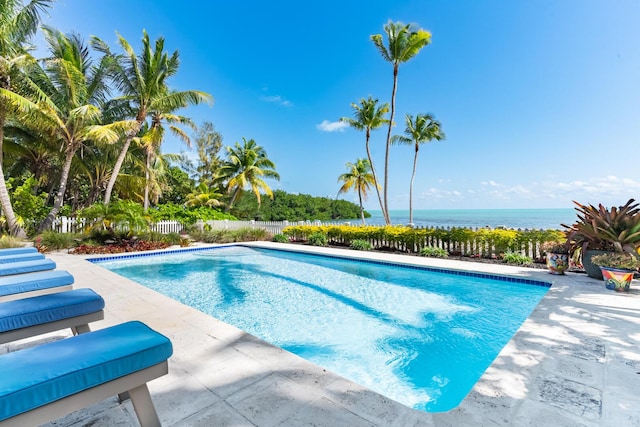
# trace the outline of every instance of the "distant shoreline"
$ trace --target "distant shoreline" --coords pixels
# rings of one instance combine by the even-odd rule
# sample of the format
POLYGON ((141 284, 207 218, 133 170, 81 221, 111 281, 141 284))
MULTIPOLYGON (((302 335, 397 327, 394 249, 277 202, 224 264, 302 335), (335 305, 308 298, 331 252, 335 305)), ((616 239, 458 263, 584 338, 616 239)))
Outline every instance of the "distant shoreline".
MULTIPOLYGON (((575 209, 569 208, 550 209, 461 209, 413 210, 413 225, 420 227, 463 227, 472 228, 489 227, 493 228, 502 227, 518 229, 563 229, 562 224, 570 225, 574 223, 576 218, 575 209)), ((409 223, 409 210, 390 210, 391 222, 396 225, 405 225, 409 223)), ((372 225, 381 225, 385 223, 380 210, 367 210, 372 216, 366 219, 366 223, 372 225)), ((358 220, 351 220, 352 224, 358 220)))

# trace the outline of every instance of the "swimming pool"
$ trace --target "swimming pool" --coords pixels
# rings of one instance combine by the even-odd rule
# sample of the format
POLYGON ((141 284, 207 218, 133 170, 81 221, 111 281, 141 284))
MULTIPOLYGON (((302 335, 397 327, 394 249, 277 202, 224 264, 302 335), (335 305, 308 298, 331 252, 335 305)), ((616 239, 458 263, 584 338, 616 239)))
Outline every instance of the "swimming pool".
POLYGON ((503 279, 497 276, 408 267, 280 251, 234 246, 225 248, 122 259, 103 259, 93 260, 108 269, 237 327, 413 408, 431 412, 446 411, 457 406, 548 290, 548 283, 531 280, 503 279))

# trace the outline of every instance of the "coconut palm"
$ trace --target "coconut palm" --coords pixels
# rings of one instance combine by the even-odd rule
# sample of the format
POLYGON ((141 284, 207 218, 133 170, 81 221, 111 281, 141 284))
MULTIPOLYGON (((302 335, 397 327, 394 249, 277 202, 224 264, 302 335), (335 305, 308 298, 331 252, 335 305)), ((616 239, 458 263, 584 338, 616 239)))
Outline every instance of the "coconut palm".
POLYGON ((133 138, 139 133, 148 115, 154 112, 172 112, 190 105, 195 105, 205 102, 212 102, 212 97, 208 93, 193 90, 181 91, 168 91, 167 80, 177 73, 179 65, 179 53, 176 49, 170 57, 164 50, 164 38, 158 38, 152 47, 147 31, 143 31, 141 55, 136 55, 132 47, 122 36, 118 35, 119 43, 125 54, 117 56, 112 54, 106 43, 97 38, 93 38, 93 46, 100 51, 114 58, 111 76, 117 89, 121 91, 123 95, 114 100, 111 107, 134 118, 138 125, 126 134, 122 148, 114 166, 112 174, 106 189, 104 203, 109 204, 113 189, 133 138))
POLYGON ((203 206, 212 207, 220 207, 223 203, 219 200, 224 195, 216 190, 218 189, 208 187, 204 182, 197 186, 194 192, 187 195, 186 198, 186 206, 193 207, 203 206))
POLYGON ((414 145, 414 157, 412 174, 410 182, 409 205, 409 222, 413 224, 412 210, 413 188, 419 150, 420 145, 435 140, 441 140, 445 139, 445 135, 442 131, 440 122, 436 121, 431 114, 418 114, 414 119, 411 115, 407 114, 405 120, 406 124, 405 133, 406 136, 398 135, 392 138, 392 143, 399 143, 403 144, 414 145))
POLYGON ((110 143, 117 141, 121 133, 131 126, 131 122, 116 122, 105 125, 101 125, 101 105, 108 94, 108 86, 106 85, 103 60, 96 64, 90 58, 88 48, 77 35, 65 35, 59 31, 45 26, 43 30, 52 55, 43 61, 43 67, 35 63, 27 70, 22 84, 27 95, 23 98, 16 96, 8 96, 9 101, 21 120, 58 143, 64 154, 59 182, 52 209, 49 214, 38 227, 39 232, 49 229, 63 204, 71 166, 76 153, 84 144, 93 142, 110 143))
POLYGON ((351 106, 354 111, 354 118, 343 117, 340 120, 347 123, 352 127, 356 129, 365 131, 365 145, 374 185, 378 199, 384 218, 387 218, 386 211, 380 193, 380 188, 369 146, 370 136, 371 131, 380 127, 384 124, 389 122, 384 117, 389 110, 389 105, 385 103, 379 106, 377 105, 378 101, 370 96, 368 99, 361 99, 359 105, 352 102, 351 106))
POLYGON ((11 234, 21 238, 27 235, 19 223, 13 210, 5 182, 2 158, 5 123, 9 109, 9 102, 6 97, 7 92, 12 91, 11 77, 17 70, 18 66, 28 58, 26 45, 37 30, 41 13, 50 7, 52 0, 33 0, 26 4, 20 0, 0 0, 0 205, 11 234))
POLYGON ((384 26, 384 30, 387 36, 387 47, 383 42, 383 36, 380 34, 371 35, 371 40, 378 49, 385 60, 389 62, 393 65, 393 84, 391 100, 391 106, 389 123, 386 142, 384 174, 384 208, 385 222, 390 225, 390 218, 388 214, 388 167, 389 155, 393 122, 395 115, 395 103, 399 65, 413 58, 422 48, 430 43, 431 39, 431 33, 423 29, 417 29, 411 25, 406 25, 401 22, 394 22, 390 21, 384 26))
POLYGON ((243 144, 236 142, 234 147, 226 147, 227 157, 221 168, 221 175, 227 182, 227 192, 232 195, 227 207, 227 212, 231 209, 242 191, 248 187, 256 196, 259 207, 261 203, 260 189, 268 196, 273 198, 273 193, 271 189, 268 185, 262 178, 263 177, 279 180, 280 176, 275 170, 275 165, 267 156, 266 152, 263 147, 257 145, 253 139, 247 140, 243 137, 243 144))
POLYGON ((359 159, 354 163, 349 162, 345 164, 349 172, 342 174, 338 177, 338 182, 343 182, 343 186, 339 189, 338 194, 345 193, 352 189, 357 192, 358 196, 362 223, 365 224, 363 201, 366 201, 368 197, 368 191, 371 185, 376 185, 373 177, 371 165, 367 159, 359 159))

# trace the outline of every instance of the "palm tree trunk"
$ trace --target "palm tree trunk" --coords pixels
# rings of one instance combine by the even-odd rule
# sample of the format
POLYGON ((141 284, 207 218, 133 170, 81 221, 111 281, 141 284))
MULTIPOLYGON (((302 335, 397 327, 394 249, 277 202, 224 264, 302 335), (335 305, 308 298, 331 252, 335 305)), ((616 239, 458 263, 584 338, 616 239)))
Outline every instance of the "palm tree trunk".
POLYGON ((233 194, 231 199, 225 211, 226 212, 230 212, 231 209, 236 200, 237 196, 238 196, 240 191, 240 187, 237 187, 233 194))
POLYGON ((149 205, 149 195, 150 177, 149 168, 150 170, 150 165, 151 151, 146 149, 147 153, 146 159, 145 180, 144 197, 143 208, 144 212, 147 212, 149 205))
POLYGON ((362 192, 360 188, 358 188, 358 192, 360 209, 361 219, 364 226, 365 223, 364 210, 363 206, 362 197, 362 192))
POLYGON ((387 214, 386 216, 386 211, 381 197, 380 190, 379 181, 378 181, 369 146, 370 134, 370 130, 368 127, 366 130, 366 143, 365 145, 368 158, 370 164, 376 192, 383 216, 386 220, 387 214))
POLYGON ((3 149, 4 127, 6 119, 6 110, 3 102, 0 101, 0 205, 8 226, 10 234, 21 239, 26 237, 26 232, 19 224, 12 206, 4 178, 3 161, 3 149))
POLYGON ((72 161, 76 151, 76 148, 69 147, 66 152, 66 156, 62 171, 59 188, 54 200, 54 204, 52 209, 47 216, 38 227, 38 233, 50 230, 53 222, 64 202, 64 198, 72 161))
POLYGON ((393 85, 391 103, 390 119, 389 124, 386 143, 385 157, 384 188, 384 209, 385 221, 387 225, 391 224, 390 218, 388 214, 388 170, 389 156, 391 141, 391 136, 395 111, 395 99, 397 88, 398 65, 394 63, 393 80, 393 85))
POLYGON ((116 162, 106 189, 105 192, 104 204, 108 205, 110 201, 112 195, 113 189, 121 168, 126 157, 128 150, 133 138, 139 131, 142 125, 142 120, 138 120, 138 126, 131 132, 127 136, 125 142, 116 162))
POLYGON ((412 174, 410 182, 409 207, 409 223, 413 224, 412 203, 412 197, 414 181, 416 170, 419 146, 416 143, 415 147, 415 151, 412 174))

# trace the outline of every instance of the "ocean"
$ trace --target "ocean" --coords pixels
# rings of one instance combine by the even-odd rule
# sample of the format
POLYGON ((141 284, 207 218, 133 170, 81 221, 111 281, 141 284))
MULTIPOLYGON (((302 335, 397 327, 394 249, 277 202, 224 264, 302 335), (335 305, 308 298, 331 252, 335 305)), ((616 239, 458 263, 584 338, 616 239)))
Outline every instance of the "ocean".
MULTIPOLYGON (((554 229, 563 230, 562 224, 571 225, 577 220, 576 209, 477 209, 413 210, 413 223, 419 227, 463 227, 472 228, 489 227, 493 228, 502 227, 518 229, 554 229)), ((409 210, 390 210, 391 222, 396 225, 409 224, 409 210)), ((372 225, 384 225, 384 220, 380 210, 367 210, 372 216, 366 219, 366 223, 372 225)), ((354 223, 355 219, 350 221, 354 223)))

